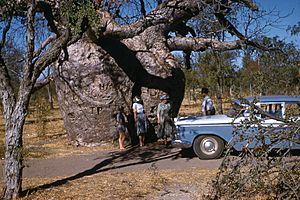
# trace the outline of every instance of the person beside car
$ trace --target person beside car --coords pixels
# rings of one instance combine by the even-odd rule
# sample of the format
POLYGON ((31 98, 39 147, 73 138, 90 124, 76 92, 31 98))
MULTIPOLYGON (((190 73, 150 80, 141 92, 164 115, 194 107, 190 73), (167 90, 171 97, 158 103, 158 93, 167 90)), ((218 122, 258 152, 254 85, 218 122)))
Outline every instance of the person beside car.
POLYGON ((203 98, 202 107, 201 112, 202 110, 202 115, 207 116, 211 115, 215 115, 215 110, 212 99, 210 97, 208 94, 209 94, 209 89, 204 87, 203 89, 202 87, 201 93, 203 98))

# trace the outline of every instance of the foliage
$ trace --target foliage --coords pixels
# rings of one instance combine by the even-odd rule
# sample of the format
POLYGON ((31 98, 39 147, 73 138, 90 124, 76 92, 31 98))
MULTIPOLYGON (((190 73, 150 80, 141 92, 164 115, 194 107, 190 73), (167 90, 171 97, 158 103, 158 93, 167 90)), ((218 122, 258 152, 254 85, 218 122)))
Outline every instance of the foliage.
POLYGON ((290 26, 289 25, 288 30, 292 31, 291 32, 292 37, 294 35, 298 35, 300 32, 300 20, 296 25, 292 26, 290 26))
POLYGON ((186 73, 187 91, 192 88, 196 90, 204 86, 209 87, 212 92, 217 92, 221 93, 223 97, 228 96, 269 95, 295 95, 299 94, 299 89, 300 77, 299 73, 300 53, 299 49, 292 43, 286 43, 278 38, 267 38, 265 37, 261 39, 263 44, 270 46, 277 50, 267 51, 255 49, 249 47, 244 53, 240 55, 236 52, 225 52, 221 53, 212 51, 201 54, 195 66, 191 72, 186 73), (242 61, 239 65, 237 61, 240 57, 242 61))
MULTIPOLYGON (((229 88, 232 86, 233 80, 236 76, 236 70, 237 66, 235 65, 236 53, 234 52, 222 52, 210 51, 200 55, 198 62, 195 67, 196 75, 190 74, 199 79, 197 85, 201 87, 209 87, 212 91, 216 91, 222 94, 225 90, 229 91, 229 88)), ((190 78, 186 80, 188 82, 192 79, 190 78)))
POLYGON ((212 189, 206 198, 211 199, 243 199, 241 198, 252 199, 260 198, 267 199, 299 199, 300 195, 300 160, 296 157, 291 157, 291 149, 275 149, 277 144, 287 143, 291 141, 299 143, 300 130, 300 121, 292 121, 288 123, 289 129, 282 127, 266 127, 261 124, 262 120, 258 118, 253 114, 257 112, 257 107, 252 104, 251 106, 249 119, 244 121, 237 130, 243 131, 237 131, 231 143, 228 144, 228 150, 222 163, 215 179, 212 184, 212 189), (231 151, 231 147, 237 143, 243 145, 243 150, 238 157, 229 156, 231 151), (253 134, 252 129, 257 125, 258 134, 253 134))
POLYGON ((88 21, 90 26, 98 27, 97 24, 97 15, 94 6, 91 1, 81 0, 67 0, 62 2, 61 13, 61 15, 68 18, 69 19, 69 23, 68 24, 71 28, 73 34, 76 35, 81 33, 83 29, 84 28, 81 26, 85 26, 88 21))
POLYGON ((264 38, 262 39, 265 44, 273 47, 278 50, 269 51, 255 50, 249 48, 244 55, 243 60, 243 67, 239 71, 239 81, 244 91, 249 91, 248 94, 253 95, 282 95, 287 94, 294 95, 300 92, 298 87, 300 79, 299 74, 299 68, 300 52, 293 43, 286 43, 276 38, 264 38))

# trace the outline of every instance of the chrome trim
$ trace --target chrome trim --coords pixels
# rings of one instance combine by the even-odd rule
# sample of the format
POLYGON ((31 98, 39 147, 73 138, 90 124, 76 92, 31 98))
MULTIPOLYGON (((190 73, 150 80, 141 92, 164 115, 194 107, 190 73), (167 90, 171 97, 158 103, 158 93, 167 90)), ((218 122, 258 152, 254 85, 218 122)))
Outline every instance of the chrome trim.
POLYGON ((182 148, 188 148, 192 147, 192 144, 187 142, 185 142, 181 140, 175 139, 177 140, 172 140, 172 142, 171 143, 173 147, 182 148))

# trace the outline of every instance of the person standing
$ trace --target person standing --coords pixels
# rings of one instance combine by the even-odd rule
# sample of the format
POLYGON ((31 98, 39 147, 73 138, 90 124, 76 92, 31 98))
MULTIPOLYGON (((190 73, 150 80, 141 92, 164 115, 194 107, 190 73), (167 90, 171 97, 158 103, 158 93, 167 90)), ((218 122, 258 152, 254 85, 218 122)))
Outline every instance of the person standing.
POLYGON ((158 104, 157 111, 157 121, 159 126, 158 128, 158 132, 157 137, 160 139, 164 139, 165 145, 167 142, 167 138, 171 136, 172 132, 172 128, 173 128, 172 124, 173 122, 171 117, 170 116, 171 105, 169 102, 169 96, 165 95, 164 95, 160 97, 161 102, 158 104))
POLYGON ((215 110, 212 99, 210 97, 208 94, 209 92, 208 88, 202 88, 201 92, 203 99, 202 105, 202 109, 201 110, 203 115, 207 116, 209 115, 213 115, 215 114, 215 110))
POLYGON ((133 107, 134 118, 136 129, 137 136, 139 137, 139 144, 140 146, 144 146, 145 144, 145 135, 147 131, 147 122, 145 113, 143 104, 141 99, 139 96, 135 96, 133 100, 134 103, 133 104, 132 109, 133 107))
POLYGON ((122 151, 123 150, 125 149, 125 145, 126 131, 127 130, 126 125, 126 116, 124 112, 124 107, 122 106, 120 106, 116 115, 117 126, 117 130, 119 135, 119 147, 122 151))

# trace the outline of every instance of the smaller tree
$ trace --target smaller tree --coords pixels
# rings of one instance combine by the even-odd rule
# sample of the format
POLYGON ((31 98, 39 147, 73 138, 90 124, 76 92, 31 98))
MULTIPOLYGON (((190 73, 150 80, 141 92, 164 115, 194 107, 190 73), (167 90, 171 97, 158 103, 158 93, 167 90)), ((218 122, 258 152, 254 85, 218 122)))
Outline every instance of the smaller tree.
MULTIPOLYGON (((23 128, 28 111, 29 100, 34 90, 35 85, 43 70, 58 58, 63 47, 67 45, 71 37, 69 29, 67 25, 58 30, 50 16, 54 17, 52 12, 44 1, 1 1, 1 32, 2 30, 0 45, 0 97, 2 101, 3 109, 3 113, 5 121, 5 150, 4 181, 5 183, 3 195, 3 199, 12 199, 18 197, 21 190, 23 165, 23 158, 22 151, 23 147, 22 136, 23 128), (24 39, 23 56, 20 62, 9 57, 12 51, 9 45, 10 40, 8 39, 17 27, 24 31, 25 35, 24 39), (47 34, 47 37, 41 43, 37 43, 36 36, 38 27, 36 22, 43 17, 37 13, 45 12, 45 16, 49 21, 48 25, 54 30, 55 34, 51 35, 47 34), (14 71, 19 73, 10 73, 14 71)), ((21 54, 16 54, 18 59, 21 54)), ((65 17, 65 22, 68 20, 65 17)))

